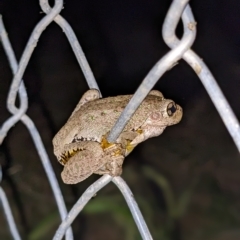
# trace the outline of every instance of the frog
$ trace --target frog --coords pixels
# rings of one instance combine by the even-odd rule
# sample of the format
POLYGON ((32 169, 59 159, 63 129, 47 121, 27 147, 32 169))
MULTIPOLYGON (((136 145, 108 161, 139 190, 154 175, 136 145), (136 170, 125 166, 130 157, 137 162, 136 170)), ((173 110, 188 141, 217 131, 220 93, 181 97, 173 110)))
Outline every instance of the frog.
POLYGON ((164 98, 163 94, 157 90, 152 90, 142 102, 128 122, 116 141, 112 143, 107 140, 109 133, 133 95, 123 95, 101 98, 100 92, 96 89, 90 89, 84 93, 65 125, 60 129, 53 139, 53 145, 54 153, 59 163, 64 166, 61 175, 63 182, 67 184, 76 184, 84 180, 93 174, 97 174, 101 175, 108 174, 113 177, 122 175, 122 167, 125 157, 129 155, 138 144, 150 138, 158 136, 162 134, 166 127, 179 123, 182 118, 183 114, 182 108, 172 100, 164 98))

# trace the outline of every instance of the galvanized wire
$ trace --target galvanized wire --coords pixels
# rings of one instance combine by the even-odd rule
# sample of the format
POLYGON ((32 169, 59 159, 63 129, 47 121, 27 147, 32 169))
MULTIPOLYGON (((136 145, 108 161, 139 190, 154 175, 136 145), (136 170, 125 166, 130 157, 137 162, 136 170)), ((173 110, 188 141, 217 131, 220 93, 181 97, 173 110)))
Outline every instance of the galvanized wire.
POLYGON ((155 65, 150 71, 143 81, 130 101, 120 116, 118 120, 112 129, 108 137, 108 142, 115 142, 131 117, 144 99, 162 75, 173 66, 182 57, 194 70, 202 82, 211 99, 220 115, 234 142, 240 152, 240 125, 235 115, 222 92, 216 81, 208 68, 201 58, 196 55, 190 48, 196 36, 196 23, 189 5, 186 4, 190 1, 188 0, 177 0, 172 2, 172 3, 165 19, 162 32, 164 40, 172 50, 168 53, 158 62, 155 65), (176 27, 180 19, 182 17, 184 32, 183 38, 179 41, 175 34, 176 27))
POLYGON ((152 238, 144 219, 138 206, 129 187, 121 177, 112 177, 108 175, 104 175, 95 182, 89 187, 87 189, 82 195, 77 202, 73 207, 69 213, 67 217, 61 224, 56 232, 55 236, 54 236, 53 240, 61 240, 65 232, 72 223, 74 220, 84 207, 95 194, 101 189, 111 181, 119 188, 123 195, 133 216, 133 217, 141 235, 144 240, 151 240, 152 238))
POLYGON ((66 230, 67 230, 74 220, 84 207, 95 194, 106 185, 111 181, 112 177, 108 175, 104 175, 86 189, 85 191, 73 207, 70 211, 67 217, 60 225, 53 238, 53 240, 58 240, 62 239, 63 236, 66 230))
MULTIPOLYGON (((212 74, 207 66, 199 56, 190 49, 188 49, 183 55, 182 57, 193 69, 196 73, 200 79, 222 119, 238 150, 240 153, 240 126, 238 121, 235 115, 225 97, 212 74)), ((170 27, 172 23, 170 21, 168 22, 165 21, 162 32, 163 37, 165 42, 169 47, 173 49, 177 47, 182 42, 175 36, 175 30, 170 27)), ((188 26, 190 29, 195 28, 196 24, 191 10, 188 5, 183 13, 182 19, 184 26, 188 26)), ((174 18, 172 21, 174 22, 174 18)))
POLYGON ((112 180, 122 193, 125 199, 132 214, 139 231, 142 237, 142 239, 147 240, 152 240, 152 237, 150 233, 143 217, 137 203, 134 198, 133 194, 128 186, 124 180, 120 177, 114 177, 112 180))
MULTIPOLYGON (((20 119, 27 127, 32 137, 41 159, 54 193, 55 198, 58 205, 62 220, 66 215, 66 210, 60 189, 59 188, 55 175, 51 166, 45 149, 43 145, 39 134, 34 124, 28 116, 24 114, 27 109, 27 95, 25 87, 23 82, 19 81, 18 78, 22 73, 22 76, 26 67, 24 63, 28 62, 32 53, 33 49, 30 43, 35 44, 32 37, 36 29, 40 32, 42 29, 40 24, 38 24, 39 28, 36 27, 31 36, 27 46, 30 46, 30 50, 26 47, 21 59, 23 63, 18 69, 17 63, 5 30, 2 21, 0 30, 3 44, 5 51, 10 63, 13 73, 16 73, 14 78, 10 89, 9 98, 11 98, 14 87, 16 88, 17 83, 20 82, 19 90, 20 104, 20 108, 18 109, 9 101, 7 106, 10 112, 14 114, 10 119, 5 122, 2 127, 0 131, 0 138, 2 143, 9 129, 20 119), (17 73, 19 75, 16 77, 17 73)), ((90 88, 98 89, 98 86, 94 78, 90 68, 87 62, 84 54, 79 44, 73 31, 69 25, 59 14, 56 18, 56 22, 64 29, 67 36, 84 74, 86 78, 90 88)), ((41 5, 43 9, 46 13, 50 12, 49 4, 45 1, 41 1, 41 5)), ((64 235, 67 229, 67 239, 73 239, 72 235, 71 228, 68 227, 64 232, 62 236, 64 235)), ((39 38, 41 34, 38 34, 35 39, 39 38)), ((108 174, 104 178, 111 178, 108 174)), ((142 223, 145 227, 146 225, 143 219, 142 223)), ((138 212, 135 210, 134 214, 138 212)), ((140 226, 141 229, 145 229, 144 228, 140 226)), ((11 215, 12 216, 10 212, 7 213, 11 215)), ((99 183, 97 181, 96 185, 99 183)), ((137 219, 137 216, 134 218, 137 219)))
MULTIPOLYGON (((71 228, 71 224, 84 207, 96 193, 111 181, 119 188, 125 198, 131 212, 141 235, 143 239, 148 240, 152 239, 151 235, 130 189, 121 177, 112 177, 108 175, 103 176, 89 187, 83 194, 68 214, 65 205, 59 186, 40 136, 33 122, 25 113, 28 107, 28 102, 26 90, 22 78, 24 72, 39 38, 44 30, 51 22, 55 21, 63 30, 67 37, 80 66, 90 88, 99 89, 93 74, 80 45, 71 27, 66 20, 59 15, 63 4, 63 0, 55 0, 55 4, 52 9, 46 0, 40 0, 40 5, 46 15, 35 27, 29 39, 18 66, 13 52, 1 19, 0 20, 0 34, 4 49, 8 58, 14 75, 8 96, 7 103, 7 108, 13 115, 7 120, 3 124, 0 130, 0 145, 10 129, 17 121, 21 120, 27 127, 31 135, 45 170, 56 200, 62 221, 53 239, 56 240, 61 239, 66 232, 66 239, 73 239, 71 228), (17 92, 20 99, 20 106, 18 109, 15 105, 17 92)), ((165 19, 162 32, 164 40, 171 50, 157 62, 147 75, 126 107, 108 136, 108 142, 114 142, 122 131, 127 123, 138 107, 162 75, 173 67, 179 59, 183 58, 195 71, 199 77, 223 120, 239 151, 240 151, 240 129, 239 124, 232 110, 217 84, 214 78, 207 67, 199 57, 190 49, 196 37, 196 23, 187 0, 174 0, 171 5, 165 19), (182 19, 184 32, 181 41, 176 37, 175 31, 180 19, 182 19)), ((12 235, 14 239, 20 239, 4 190, 0 187, 0 196, 2 204, 10 229, 12 235)))
MULTIPOLYGON (((62 16, 58 15, 53 20, 61 27, 63 31, 66 35, 75 55, 84 75, 90 89, 95 88, 93 89, 98 89, 100 93, 100 91, 98 85, 96 81, 82 49, 73 30, 66 20, 62 17, 62 16)), ((48 1, 42 0, 40 0, 40 5, 43 11, 47 14, 49 14, 52 9, 51 8, 48 3, 48 1)))
MULTIPOLYGON (((2 206, 7 222, 11 233, 14 239, 15 240, 21 240, 21 238, 17 229, 16 224, 14 220, 13 216, 8 200, 4 191, 1 186, 0 189, 0 203, 2 206)), ((2 169, 0 165, 0 184, 2 180, 2 169)))
MULTIPOLYGON (((29 131, 31 135, 46 173, 54 194, 54 195, 59 211, 62 221, 66 217, 67 211, 61 191, 54 172, 51 165, 47 154, 45 149, 38 131, 35 126, 32 120, 31 120, 26 114, 22 115, 20 120, 25 124, 29 131)), ((16 72, 18 67, 16 59, 9 40, 7 35, 1 17, 0 20, 0 34, 4 50, 8 58, 13 74, 16 72)), ((23 82, 21 82, 19 89, 20 105, 20 109, 22 103, 27 102, 27 95, 25 87, 23 82)), ((18 115, 19 108, 18 110, 15 105, 8 105, 8 110, 13 114, 18 115)), ((67 239, 73 239, 73 235, 70 227, 67 233, 67 239)), ((1 131, 5 126, 3 124, 1 131)), ((7 131, 3 130, 2 132, 4 133, 7 131)), ((3 140, 5 136, 2 136, 2 140, 3 140)))
POLYGON ((0 189, 0 199, 2 207, 4 211, 5 216, 7 220, 8 225, 12 236, 15 240, 20 240, 21 238, 17 229, 13 216, 11 209, 9 204, 5 193, 1 186, 0 189))
MULTIPOLYGON (((45 29, 52 21, 57 14, 61 11, 63 4, 63 0, 55 0, 55 4, 51 12, 47 15, 37 24, 32 33, 25 48, 19 63, 19 66, 13 78, 8 97, 7 101, 7 105, 10 110, 15 104, 17 93, 19 89, 22 77, 29 61, 34 49, 36 46, 41 34, 45 29)), ((20 111, 15 116, 19 117, 18 118, 14 117, 12 117, 11 121, 8 126, 8 128, 10 124, 12 126, 17 122, 27 109, 28 108, 26 101, 20 105, 20 111)), ((5 135, 6 133, 4 128, 1 128, 5 135)))
MULTIPOLYGON (((122 113, 114 126, 111 131, 108 137, 108 142, 114 142, 118 137, 123 130, 129 120, 144 99, 159 79, 165 72, 173 67, 176 63, 183 55, 192 45, 195 39, 196 33, 196 28, 189 28, 189 26, 195 22, 189 22, 183 24, 184 29, 184 33, 180 43, 157 62, 147 75, 135 93, 122 113)), ((173 1, 165 19, 164 24, 168 26, 170 30, 175 30, 183 12, 183 11, 187 14, 185 7, 189 0, 181 0, 177 1, 173 1)))

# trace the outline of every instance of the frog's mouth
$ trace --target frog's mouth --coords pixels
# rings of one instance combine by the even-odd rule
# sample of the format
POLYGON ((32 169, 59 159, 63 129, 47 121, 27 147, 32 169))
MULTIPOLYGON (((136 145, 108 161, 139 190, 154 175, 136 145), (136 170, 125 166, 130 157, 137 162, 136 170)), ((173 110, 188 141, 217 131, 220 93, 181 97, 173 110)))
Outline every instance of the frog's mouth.
POLYGON ((75 148, 77 149, 70 149, 62 153, 60 156, 59 162, 63 165, 65 165, 70 159, 70 158, 74 156, 77 152, 82 151, 82 149, 81 149, 75 148))

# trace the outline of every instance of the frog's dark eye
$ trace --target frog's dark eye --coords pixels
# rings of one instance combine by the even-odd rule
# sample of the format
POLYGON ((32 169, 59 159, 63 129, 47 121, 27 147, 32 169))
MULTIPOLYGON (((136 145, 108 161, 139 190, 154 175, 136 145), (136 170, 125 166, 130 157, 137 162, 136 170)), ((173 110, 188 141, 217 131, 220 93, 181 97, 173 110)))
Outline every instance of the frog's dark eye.
POLYGON ((167 108, 167 112, 169 116, 171 116, 176 112, 177 108, 174 102, 172 102, 168 104, 167 108))

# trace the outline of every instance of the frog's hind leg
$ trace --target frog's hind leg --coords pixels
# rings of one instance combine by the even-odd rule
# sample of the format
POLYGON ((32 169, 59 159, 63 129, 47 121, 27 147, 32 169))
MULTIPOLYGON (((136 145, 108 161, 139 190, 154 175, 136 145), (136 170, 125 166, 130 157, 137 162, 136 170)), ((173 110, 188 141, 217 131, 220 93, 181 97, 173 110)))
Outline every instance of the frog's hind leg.
POLYGON ((103 157, 104 153, 99 143, 95 142, 87 141, 83 142, 79 142, 79 147, 77 148, 81 149, 78 151, 71 157, 70 158, 65 165, 61 175, 63 182, 67 184, 75 184, 82 181, 88 177, 106 164, 107 159, 103 157))

